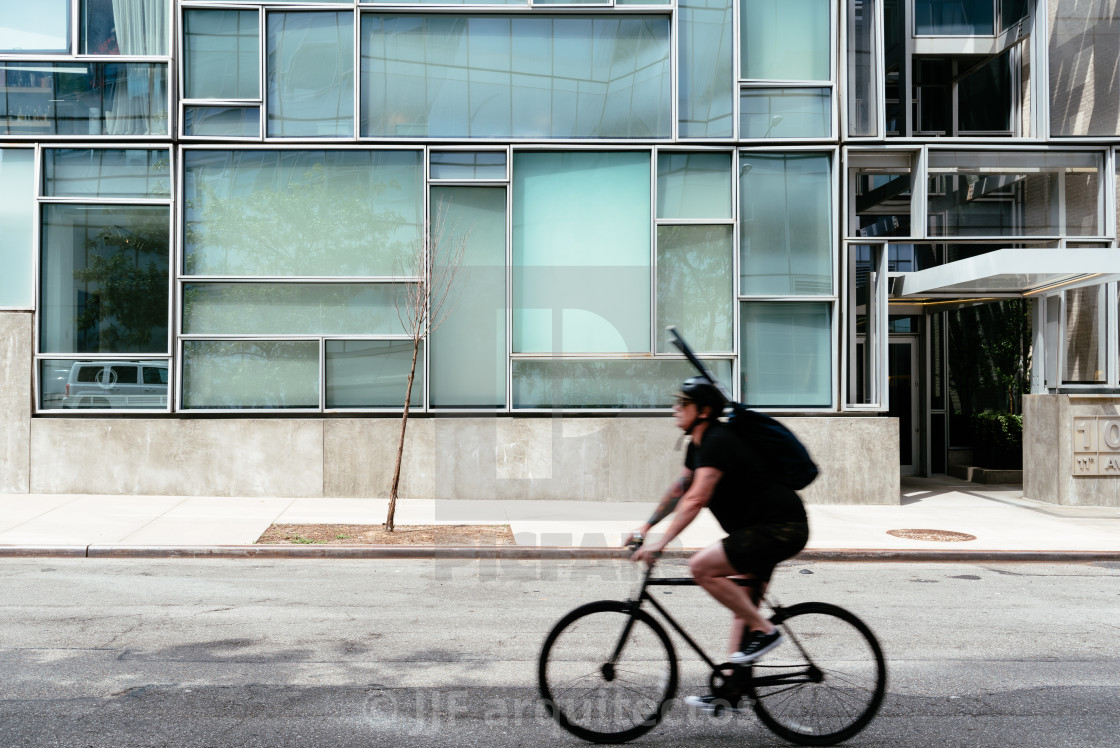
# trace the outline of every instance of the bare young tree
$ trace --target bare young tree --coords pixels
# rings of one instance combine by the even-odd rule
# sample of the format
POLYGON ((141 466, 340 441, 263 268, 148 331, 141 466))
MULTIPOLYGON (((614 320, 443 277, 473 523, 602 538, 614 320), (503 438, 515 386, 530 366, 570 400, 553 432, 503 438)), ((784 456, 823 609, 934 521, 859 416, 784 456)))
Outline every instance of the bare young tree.
POLYGON ((385 530, 392 532, 395 528, 395 514, 406 433, 419 350, 422 342, 430 336, 448 316, 458 299, 456 280, 460 273, 469 242, 470 230, 455 234, 457 226, 449 225, 448 206, 441 201, 431 218, 425 222, 413 260, 415 264, 410 275, 414 278, 396 298, 396 309, 400 320, 412 342, 412 356, 407 381, 401 424, 389 497, 389 502, 385 530))

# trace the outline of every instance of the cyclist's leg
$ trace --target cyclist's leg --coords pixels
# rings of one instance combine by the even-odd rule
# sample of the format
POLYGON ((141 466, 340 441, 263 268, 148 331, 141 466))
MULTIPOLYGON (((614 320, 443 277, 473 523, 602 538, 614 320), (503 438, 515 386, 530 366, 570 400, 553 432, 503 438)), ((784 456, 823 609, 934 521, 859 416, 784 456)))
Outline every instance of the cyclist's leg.
POLYGON ((724 606, 731 610, 735 618, 732 625, 731 651, 735 652, 742 638, 735 638, 735 632, 743 633, 744 628, 769 633, 774 627, 766 618, 762 616, 748 589, 740 586, 729 577, 744 576, 741 570, 734 567, 728 558, 723 542, 717 542, 693 555, 689 561, 690 572, 699 585, 724 606))

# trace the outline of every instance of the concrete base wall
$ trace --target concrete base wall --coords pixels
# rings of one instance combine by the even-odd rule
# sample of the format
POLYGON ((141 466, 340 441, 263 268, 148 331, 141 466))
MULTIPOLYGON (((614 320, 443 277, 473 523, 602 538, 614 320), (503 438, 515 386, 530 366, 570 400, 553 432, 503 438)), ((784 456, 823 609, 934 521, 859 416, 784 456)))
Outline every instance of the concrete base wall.
POLYGON ((29 312, 2 312, 0 316, 0 493, 27 493, 29 489, 30 464, 29 441, 32 406, 32 325, 33 315, 29 312))
MULTIPOLYGON (((34 493, 162 494, 229 496, 330 497, 383 497, 388 494, 400 424, 398 418, 166 418, 153 419, 35 418, 30 427, 30 490, 34 493)), ((407 498, 497 499, 656 500, 679 471, 684 454, 675 450, 678 434, 669 418, 542 417, 464 418, 413 417, 409 420, 400 495, 407 498)), ((823 471, 819 479, 803 492, 806 502, 841 504, 897 504, 899 499, 897 420, 882 418, 804 417, 783 419, 804 441, 823 471)))
POLYGON ((1067 395, 1031 395, 1023 398, 1023 493, 1026 498, 1061 505, 1077 505, 1120 507, 1120 476, 1073 476, 1073 444, 1072 440, 1073 418, 1085 416, 1120 416, 1120 397, 1067 395))

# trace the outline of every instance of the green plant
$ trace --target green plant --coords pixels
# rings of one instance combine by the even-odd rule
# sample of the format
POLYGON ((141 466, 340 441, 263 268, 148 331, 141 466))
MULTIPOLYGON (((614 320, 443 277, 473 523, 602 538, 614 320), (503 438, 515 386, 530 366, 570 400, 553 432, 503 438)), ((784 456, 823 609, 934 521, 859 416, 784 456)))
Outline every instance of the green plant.
POLYGON ((294 535, 287 538, 290 542, 300 544, 313 544, 323 542, 316 540, 312 539, 299 535, 294 535))
POLYGON ((1022 416, 1017 414, 988 410, 972 415, 972 424, 974 436, 974 446, 973 463, 980 467, 995 469, 1022 469, 1022 416))

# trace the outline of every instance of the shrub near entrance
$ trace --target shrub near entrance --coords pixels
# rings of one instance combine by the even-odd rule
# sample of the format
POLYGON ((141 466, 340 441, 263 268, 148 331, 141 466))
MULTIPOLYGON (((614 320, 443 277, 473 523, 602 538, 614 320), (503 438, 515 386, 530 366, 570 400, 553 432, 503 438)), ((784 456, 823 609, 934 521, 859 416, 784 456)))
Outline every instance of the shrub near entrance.
POLYGON ((972 422, 974 433, 974 448, 973 461, 976 466, 993 469, 1022 469, 1022 415, 987 410, 973 415, 972 422))

